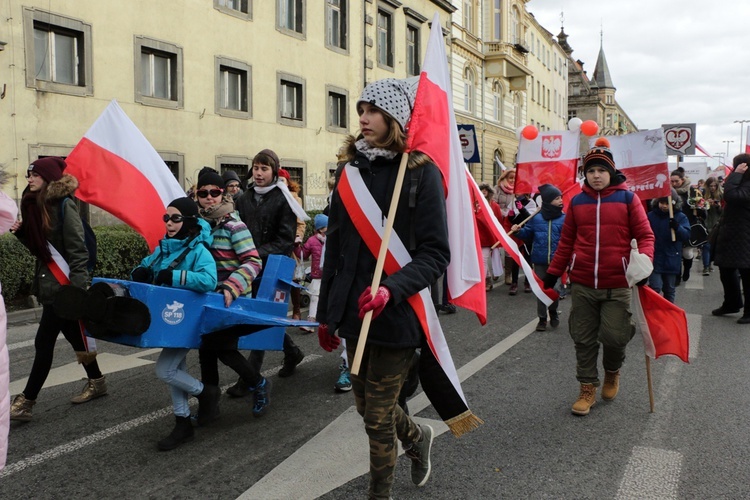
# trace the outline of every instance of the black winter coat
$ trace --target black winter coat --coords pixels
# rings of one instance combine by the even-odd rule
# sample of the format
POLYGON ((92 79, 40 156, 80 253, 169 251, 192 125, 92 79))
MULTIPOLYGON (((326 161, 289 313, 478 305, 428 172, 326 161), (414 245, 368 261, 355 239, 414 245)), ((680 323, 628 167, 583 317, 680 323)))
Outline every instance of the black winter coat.
POLYGON ((264 267, 270 254, 289 256, 293 248, 297 223, 297 219, 281 189, 275 188, 258 198, 252 186, 236 200, 236 208, 242 220, 250 231, 264 267))
MULTIPOLYGON (((401 192, 394 225, 395 232, 410 252, 412 261, 396 273, 382 279, 381 284, 390 290, 391 298, 382 313, 372 322, 368 336, 368 343, 396 348, 420 347, 423 333, 416 315, 406 299, 434 283, 443 273, 450 260, 445 204, 441 176, 436 166, 429 164, 413 167, 422 170, 419 180, 415 208, 409 208, 409 196, 412 180, 412 174, 407 169, 401 192), (414 238, 414 248, 409 250, 412 231, 414 238)), ((337 184, 331 199, 324 264, 317 318, 319 322, 328 324, 331 332, 338 330, 340 336, 349 339, 358 339, 362 322, 358 317, 358 298, 372 281, 376 260, 364 243, 349 217, 338 192, 338 181, 342 165, 337 173, 337 184)), ((396 156, 392 161, 379 156, 372 162, 358 153, 350 164, 360 170, 364 182, 381 209, 384 220, 389 209, 401 155, 396 156)))
POLYGON ((727 268, 750 269, 750 175, 732 172, 727 178, 724 185, 724 192, 725 208, 716 247, 711 249, 716 265, 727 268))

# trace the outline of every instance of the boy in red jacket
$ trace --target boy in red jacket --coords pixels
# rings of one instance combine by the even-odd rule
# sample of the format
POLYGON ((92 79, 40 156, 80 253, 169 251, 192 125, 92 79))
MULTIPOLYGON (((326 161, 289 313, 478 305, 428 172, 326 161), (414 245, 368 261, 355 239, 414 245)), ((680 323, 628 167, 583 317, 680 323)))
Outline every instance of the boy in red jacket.
MULTIPOLYGON (((605 373, 601 396, 605 400, 613 400, 618 393, 620 369, 625 358, 625 349, 635 332, 630 309, 632 291, 626 279, 626 270, 629 260, 632 238, 637 241, 639 251, 653 259, 654 247, 654 236, 641 202, 636 194, 628 190, 624 175, 617 170, 606 138, 600 138, 584 158, 585 181, 582 192, 572 199, 565 221, 557 250, 549 266, 544 282, 545 288, 552 288, 568 266, 572 290, 572 302, 569 323, 570 334, 575 344, 577 363, 577 378, 580 383, 580 395, 571 408, 574 415, 587 415, 596 401, 596 389, 600 383, 597 368, 599 344, 603 345, 603 365, 605 373)), ((646 284, 645 278, 638 286, 646 284)))

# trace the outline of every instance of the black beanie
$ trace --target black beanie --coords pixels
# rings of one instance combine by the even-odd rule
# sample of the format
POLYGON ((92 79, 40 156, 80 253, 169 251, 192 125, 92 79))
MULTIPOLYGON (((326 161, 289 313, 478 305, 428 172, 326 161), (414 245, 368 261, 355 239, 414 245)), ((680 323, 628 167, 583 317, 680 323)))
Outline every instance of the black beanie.
POLYGON ((197 188, 208 185, 215 185, 223 189, 225 183, 224 180, 218 172, 214 169, 210 167, 203 167, 200 171, 198 177, 197 188))
POLYGON ((190 198, 186 197, 174 199, 167 207, 175 207, 184 217, 191 217, 184 219, 182 229, 173 237, 177 239, 184 239, 192 232, 194 228, 198 227, 198 204, 190 198))
POLYGON ((616 168, 614 159, 611 150, 609 149, 610 145, 609 141, 605 137, 601 137, 596 140, 595 144, 585 156, 583 161, 584 165, 584 174, 593 166, 600 166, 604 168, 609 172, 612 182, 614 182, 616 174, 616 168))
POLYGON ((227 170, 222 174, 222 178, 224 181, 225 185, 231 183, 229 182, 235 181, 241 184, 241 181, 238 175, 235 171, 231 170, 227 170))
POLYGON ((551 184, 543 184, 538 187, 539 192, 541 196, 543 203, 551 203, 553 200, 562 195, 562 192, 558 188, 551 184))
POLYGON ((43 178, 48 183, 60 180, 66 167, 66 163, 62 158, 50 156, 36 160, 29 165, 27 172, 33 172, 43 178))

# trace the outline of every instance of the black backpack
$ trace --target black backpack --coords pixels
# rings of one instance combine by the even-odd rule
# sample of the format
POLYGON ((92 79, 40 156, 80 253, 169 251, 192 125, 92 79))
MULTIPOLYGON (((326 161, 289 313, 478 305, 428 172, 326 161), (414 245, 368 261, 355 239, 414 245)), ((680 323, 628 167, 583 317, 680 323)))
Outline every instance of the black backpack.
MULTIPOLYGON (((80 220, 81 220, 84 232, 84 242, 89 256, 86 267, 90 275, 93 271, 97 262, 97 244, 96 235, 91 227, 82 215, 80 220)), ((71 197, 65 197, 60 204, 60 216, 59 218, 61 226, 63 224, 65 212, 65 203, 66 199, 74 199, 71 197)))

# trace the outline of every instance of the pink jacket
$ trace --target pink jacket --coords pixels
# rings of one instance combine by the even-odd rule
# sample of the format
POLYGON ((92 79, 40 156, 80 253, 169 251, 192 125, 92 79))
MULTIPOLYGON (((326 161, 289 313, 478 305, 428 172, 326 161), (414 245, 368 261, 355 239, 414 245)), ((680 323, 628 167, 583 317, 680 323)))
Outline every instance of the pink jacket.
POLYGON ((295 247, 294 250, 295 255, 300 258, 311 258, 311 279, 321 279, 322 275, 322 270, 320 264, 323 246, 325 241, 324 236, 322 240, 319 234, 312 234, 303 245, 295 247))
MULTIPOLYGON (((0 297, 0 470, 5 467, 7 455, 10 411, 9 376, 9 355, 7 345, 7 318, 5 305, 1 294, 0 297)), ((17 207, 15 202, 4 193, 0 191, 0 234, 7 232, 15 221, 17 216, 17 207)))

